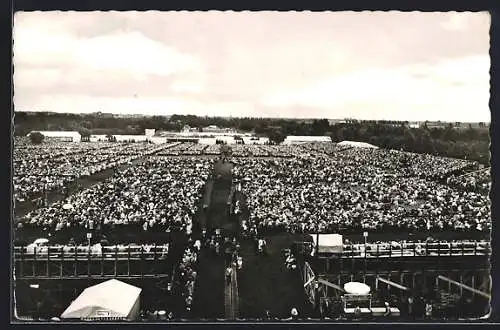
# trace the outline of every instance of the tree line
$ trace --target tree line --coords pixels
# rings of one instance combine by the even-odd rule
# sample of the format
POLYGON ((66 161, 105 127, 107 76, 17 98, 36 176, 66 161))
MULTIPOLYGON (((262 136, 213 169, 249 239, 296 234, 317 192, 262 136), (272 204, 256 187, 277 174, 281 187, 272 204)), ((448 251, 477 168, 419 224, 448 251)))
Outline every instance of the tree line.
POLYGON ((267 136, 274 143, 280 143, 289 135, 297 135, 330 136, 335 143, 346 140, 365 142, 384 148, 431 154, 448 157, 476 160, 486 165, 489 165, 489 125, 484 124, 477 126, 470 125, 457 128, 451 123, 438 126, 429 126, 424 123, 419 127, 414 128, 410 127, 408 122, 382 121, 368 121, 348 120, 340 123, 332 124, 326 119, 303 120, 295 119, 263 118, 237 118, 209 117, 190 115, 154 116, 126 117, 108 114, 95 113, 91 114, 73 114, 38 112, 16 112, 14 121, 15 135, 24 136, 32 131, 57 130, 70 130, 79 131, 84 137, 93 134, 143 134, 145 129, 149 128, 168 131, 181 131, 186 125, 199 130, 210 125, 215 125, 219 127, 232 128, 242 132, 252 132, 260 136, 267 136))

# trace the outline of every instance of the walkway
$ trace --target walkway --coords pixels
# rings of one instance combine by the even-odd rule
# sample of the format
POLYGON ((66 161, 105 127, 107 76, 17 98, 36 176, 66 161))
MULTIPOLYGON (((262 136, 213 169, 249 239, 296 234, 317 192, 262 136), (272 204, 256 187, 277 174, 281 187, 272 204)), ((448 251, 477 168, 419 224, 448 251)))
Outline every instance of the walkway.
POLYGON ((291 243, 298 238, 291 235, 287 234, 283 234, 267 238, 268 242, 267 247, 268 251, 268 255, 255 255, 253 242, 247 240, 241 242, 243 262, 243 268, 238 275, 238 281, 240 301, 240 317, 247 319, 255 319, 263 316, 265 310, 269 310, 275 317, 285 318, 289 316, 291 308, 295 307, 302 313, 307 312, 310 307, 307 304, 300 276, 297 272, 287 270, 282 257, 281 250, 290 247, 291 243))
POLYGON ((228 320, 235 320, 238 318, 239 304, 238 284, 237 277, 237 272, 236 267, 232 266, 231 282, 229 283, 226 281, 224 293, 225 297, 225 318, 228 320))

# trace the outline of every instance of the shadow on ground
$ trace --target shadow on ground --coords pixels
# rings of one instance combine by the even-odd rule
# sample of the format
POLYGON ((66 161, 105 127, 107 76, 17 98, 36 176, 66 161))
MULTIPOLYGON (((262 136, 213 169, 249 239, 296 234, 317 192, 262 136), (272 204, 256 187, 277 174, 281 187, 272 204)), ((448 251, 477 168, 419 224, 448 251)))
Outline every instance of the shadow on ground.
POLYGON ((242 242, 242 251, 244 262, 244 266, 238 275, 240 304, 239 309, 241 318, 252 319, 262 317, 265 311, 268 310, 276 317, 283 318, 290 316, 290 312, 293 307, 297 308, 301 313, 305 313, 310 312, 310 307, 307 302, 303 288, 303 284, 300 278, 300 274, 286 269, 282 255, 281 250, 289 247, 294 241, 298 239, 298 235, 283 234, 268 237, 268 255, 264 256, 259 255, 255 255, 255 248, 253 242, 248 240, 242 242))

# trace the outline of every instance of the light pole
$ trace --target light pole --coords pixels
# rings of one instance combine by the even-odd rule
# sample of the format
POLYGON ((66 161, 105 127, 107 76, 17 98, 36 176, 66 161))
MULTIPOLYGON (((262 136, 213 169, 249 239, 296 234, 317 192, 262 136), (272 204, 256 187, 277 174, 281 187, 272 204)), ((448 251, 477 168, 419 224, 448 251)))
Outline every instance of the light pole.
POLYGON ((367 263, 367 255, 366 257, 367 251, 367 242, 368 232, 366 231, 363 232, 364 240, 364 275, 363 277, 365 283, 366 279, 367 263))
POLYGON ((316 252, 317 270, 316 272, 314 284, 315 292, 315 298, 316 310, 319 314, 319 284, 318 280, 319 266, 319 236, 320 238, 319 232, 320 228, 319 227, 319 220, 318 220, 316 228, 317 229, 316 238, 316 248, 315 246, 316 252))

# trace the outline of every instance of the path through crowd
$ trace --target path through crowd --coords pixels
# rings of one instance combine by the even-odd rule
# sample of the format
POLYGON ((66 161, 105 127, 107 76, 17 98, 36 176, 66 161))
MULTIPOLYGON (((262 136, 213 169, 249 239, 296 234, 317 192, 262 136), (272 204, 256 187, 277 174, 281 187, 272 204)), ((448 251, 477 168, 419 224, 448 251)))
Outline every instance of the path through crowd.
POLYGON ((202 249, 198 265, 198 273, 195 291, 193 314, 202 319, 211 319, 211 320, 224 318, 225 313, 224 304, 224 261, 222 257, 217 257, 211 254, 210 250, 202 249))
MULTIPOLYGON (((225 272, 224 258, 213 254, 210 250, 203 248, 199 259, 198 270, 198 278, 195 291, 194 308, 194 314, 201 318, 208 319, 221 319, 225 317, 225 272)), ((208 204, 207 209, 200 220, 203 222, 202 227, 206 224, 207 228, 233 230, 232 222, 229 217, 227 205, 228 198, 231 190, 231 164, 222 164, 219 162, 214 166, 213 180, 208 180, 205 192, 210 194, 210 198, 204 198, 204 204, 208 204)))
POLYGON ((309 312, 310 307, 308 306, 303 288, 303 284, 297 271, 291 271, 286 268, 282 254, 282 250, 290 247, 293 242, 298 239, 295 235, 286 234, 282 234, 267 237, 267 255, 257 255, 254 242, 250 240, 245 240, 241 242, 243 262, 243 269, 238 272, 238 282, 240 302, 240 318, 253 319, 263 316, 267 309, 274 317, 285 318, 289 317, 291 309, 295 307, 302 313, 309 312))

